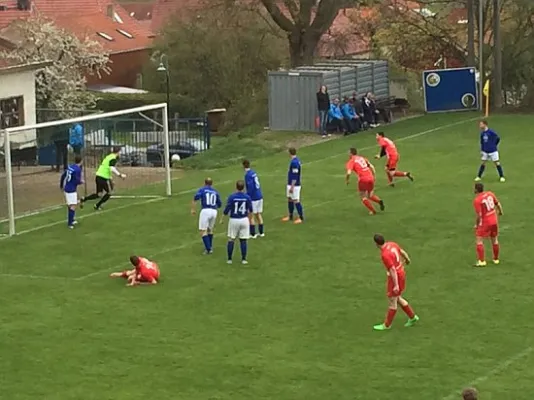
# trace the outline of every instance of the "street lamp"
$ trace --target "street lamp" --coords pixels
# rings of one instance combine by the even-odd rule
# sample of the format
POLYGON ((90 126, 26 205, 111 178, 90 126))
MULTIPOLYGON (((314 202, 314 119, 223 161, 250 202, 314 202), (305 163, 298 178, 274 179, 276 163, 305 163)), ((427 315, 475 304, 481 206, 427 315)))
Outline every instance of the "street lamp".
POLYGON ((168 113, 170 113, 170 78, 169 67, 168 58, 166 54, 161 54, 160 58, 160 62, 158 68, 157 67, 157 72, 161 73, 165 73, 166 79, 166 100, 168 113))

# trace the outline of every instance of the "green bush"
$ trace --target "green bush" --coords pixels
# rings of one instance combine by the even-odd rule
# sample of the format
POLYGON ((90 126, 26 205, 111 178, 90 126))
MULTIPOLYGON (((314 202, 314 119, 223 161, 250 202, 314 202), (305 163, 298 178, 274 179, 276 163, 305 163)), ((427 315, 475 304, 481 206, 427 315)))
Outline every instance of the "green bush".
MULTIPOLYGON (((96 108, 102 111, 107 112, 122 110, 129 108, 133 108, 148 105, 162 103, 166 103, 167 97, 165 93, 150 93, 128 94, 106 93, 100 93, 98 97, 96 108)), ((171 94, 170 99, 170 115, 177 113, 182 117, 195 117, 202 116, 205 111, 198 107, 192 99, 178 94, 171 94)))

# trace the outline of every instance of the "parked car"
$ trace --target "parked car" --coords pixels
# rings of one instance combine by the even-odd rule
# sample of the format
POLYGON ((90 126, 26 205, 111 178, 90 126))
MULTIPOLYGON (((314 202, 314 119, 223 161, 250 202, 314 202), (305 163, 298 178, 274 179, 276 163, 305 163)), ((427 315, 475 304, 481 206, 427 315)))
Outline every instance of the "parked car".
MULTIPOLYGON (((174 155, 178 155, 181 160, 190 157, 206 149, 207 147, 204 142, 198 139, 187 139, 170 145, 170 162, 174 155)), ((157 167, 162 167, 164 164, 164 147, 163 143, 158 145, 153 145, 148 147, 146 151, 146 159, 148 164, 157 167)))

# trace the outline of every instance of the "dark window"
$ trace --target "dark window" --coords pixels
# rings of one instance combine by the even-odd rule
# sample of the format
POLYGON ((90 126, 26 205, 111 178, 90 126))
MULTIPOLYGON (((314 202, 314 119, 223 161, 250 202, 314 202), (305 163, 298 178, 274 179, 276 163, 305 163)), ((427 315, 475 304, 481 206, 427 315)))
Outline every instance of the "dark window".
POLYGON ((4 99, 0 99, 0 128, 5 129, 24 125, 24 107, 23 96, 4 99))

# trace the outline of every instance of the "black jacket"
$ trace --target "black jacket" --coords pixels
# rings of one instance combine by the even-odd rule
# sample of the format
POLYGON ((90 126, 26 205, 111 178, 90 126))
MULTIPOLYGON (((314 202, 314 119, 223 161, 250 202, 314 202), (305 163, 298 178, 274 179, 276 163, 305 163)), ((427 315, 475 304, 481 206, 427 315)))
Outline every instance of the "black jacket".
POLYGON ((321 91, 317 92, 317 104, 318 110, 323 111, 328 111, 330 106, 330 99, 328 93, 323 93, 321 91))

